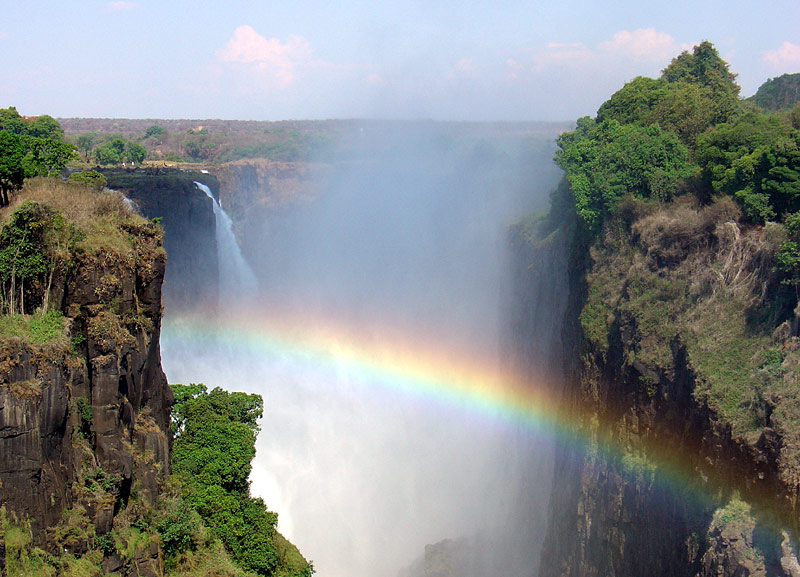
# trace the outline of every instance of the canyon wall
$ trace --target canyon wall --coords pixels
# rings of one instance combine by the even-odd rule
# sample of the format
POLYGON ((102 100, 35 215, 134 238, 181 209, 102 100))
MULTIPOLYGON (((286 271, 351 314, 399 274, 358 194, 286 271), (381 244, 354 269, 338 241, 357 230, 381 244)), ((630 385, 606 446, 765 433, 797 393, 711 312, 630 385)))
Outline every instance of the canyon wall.
POLYGON ((158 219, 164 231, 164 246, 169 258, 164 284, 164 306, 170 309, 181 310, 196 308, 200 310, 215 310, 218 298, 218 280, 219 272, 212 201, 195 185, 195 181, 202 182, 211 188, 213 194, 219 196, 220 186, 215 176, 207 173, 165 169, 147 171, 137 170, 103 169, 110 188, 120 190, 137 205, 143 216, 149 219, 158 219))
POLYGON ((770 228, 737 225, 738 210, 726 198, 708 207, 674 206, 657 209, 642 204, 629 206, 594 240, 576 235, 570 250, 570 299, 563 329, 566 365, 564 412, 576 436, 558 448, 548 536, 543 550, 541 575, 578 577, 655 575, 797 575, 792 540, 798 535, 797 502, 798 487, 797 370, 799 342, 794 321, 780 308, 782 288, 771 279, 777 241, 770 228))
MULTIPOLYGON (((0 345, 0 502, 3 518, 28 522, 34 544, 54 553, 83 554, 94 540, 111 532, 121 522, 117 516, 127 503, 138 500, 150 507, 155 506, 161 483, 169 472, 169 418, 172 396, 160 363, 161 290, 166 261, 158 228, 144 221, 132 219, 122 222, 119 234, 104 238, 95 250, 80 242, 67 266, 54 269, 45 303, 49 301, 50 313, 62 313, 67 336, 46 340, 4 336, 0 345), (112 236, 121 242, 114 247, 110 246, 112 236)), ((106 571, 118 574, 161 575, 162 561, 158 545, 138 547, 125 563, 117 554, 107 556, 102 565, 106 571)), ((5 571, 5 555, 0 555, 1 574, 5 571)))

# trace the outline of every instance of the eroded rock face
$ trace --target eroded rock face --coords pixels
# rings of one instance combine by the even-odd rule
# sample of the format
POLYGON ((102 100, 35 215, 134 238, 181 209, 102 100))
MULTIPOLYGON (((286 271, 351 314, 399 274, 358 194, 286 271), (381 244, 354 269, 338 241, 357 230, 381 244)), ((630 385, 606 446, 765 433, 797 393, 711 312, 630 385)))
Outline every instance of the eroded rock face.
MULTIPOLYGON (((58 523, 66 509, 85 510, 98 536, 113 530, 116 515, 136 485, 139 497, 155 505, 159 483, 169 472, 169 411, 173 399, 160 363, 161 287, 166 262, 160 238, 150 227, 130 231, 135 249, 124 257, 112 254, 78 255, 76 266, 57 281, 53 300, 71 323, 71 344, 35 345, 7 339, 0 347, 0 503, 10 513, 30 521, 35 542, 44 548, 52 545, 45 531, 58 523)), ((160 558, 136 560, 143 574, 160 575, 160 558)))
POLYGON ((701 209, 676 208, 635 221, 628 232, 608 232, 589 246, 573 246, 570 297, 564 332, 567 364, 564 417, 575 426, 583 445, 565 444, 557 452, 550 524, 543 551, 540 576, 583 577, 652 575, 733 576, 790 574, 794 556, 781 548, 780 529, 797 535, 795 438, 788 409, 794 401, 784 383, 795 382, 791 330, 777 331, 774 336, 739 338, 737 346, 757 351, 733 359, 737 347, 723 348, 738 326, 732 323, 769 288, 769 248, 757 229, 742 231, 718 206, 701 209), (735 365, 744 387, 772 386, 786 394, 772 397, 766 407, 784 407, 769 414, 755 394, 745 398, 733 411, 719 402, 726 397, 713 387, 728 384, 707 369, 719 358, 724 369, 735 365), (689 228, 693 219, 704 224, 691 234, 666 238, 676 223, 689 228), (782 352, 773 365, 753 359, 769 346, 782 352), (741 415, 752 415, 752 421, 741 420, 741 415), (745 402, 749 412, 739 411, 745 402))

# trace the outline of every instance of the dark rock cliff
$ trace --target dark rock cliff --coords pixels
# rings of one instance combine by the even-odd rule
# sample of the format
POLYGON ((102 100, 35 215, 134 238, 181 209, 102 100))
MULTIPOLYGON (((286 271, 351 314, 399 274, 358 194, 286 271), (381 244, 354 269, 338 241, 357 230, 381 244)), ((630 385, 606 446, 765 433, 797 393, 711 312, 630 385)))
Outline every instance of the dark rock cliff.
POLYGON ((571 246, 570 295, 564 330, 566 372, 564 400, 566 420, 573 424, 581 445, 565 444, 558 450, 548 532, 539 575, 575 577, 657 575, 729 576, 797 574, 793 545, 797 533, 797 339, 788 323, 780 323, 779 297, 770 277, 776 243, 769 230, 737 225, 735 208, 723 203, 704 208, 678 206, 656 211, 635 207, 594 241, 571 246))
POLYGON ((159 218, 164 230, 164 247, 170 257, 164 284, 164 306, 171 310, 183 310, 191 308, 206 310, 215 308, 218 301, 218 275, 217 250, 215 236, 215 221, 212 201, 195 185, 195 181, 205 183, 218 198, 220 188, 217 179, 211 174, 164 169, 157 171, 102 169, 110 188, 122 190, 128 198, 134 201, 143 215, 148 219, 159 218))
MULTIPOLYGON (((123 251, 79 249, 68 267, 56 270, 49 294, 50 306, 65 315, 69 337, 64 343, 39 344, 5 336, 0 344, 0 511, 29 524, 34 544, 47 550, 60 549, 79 556, 90 546, 89 540, 110 533, 118 521, 116 514, 134 497, 150 506, 155 506, 160 484, 169 472, 169 418, 172 396, 160 363, 161 292, 166 260, 161 244, 161 233, 152 226, 132 219, 122 225, 123 251)), ((157 544, 137 551, 125 566, 111 557, 104 562, 105 570, 121 574, 161 575, 162 561, 157 544)))

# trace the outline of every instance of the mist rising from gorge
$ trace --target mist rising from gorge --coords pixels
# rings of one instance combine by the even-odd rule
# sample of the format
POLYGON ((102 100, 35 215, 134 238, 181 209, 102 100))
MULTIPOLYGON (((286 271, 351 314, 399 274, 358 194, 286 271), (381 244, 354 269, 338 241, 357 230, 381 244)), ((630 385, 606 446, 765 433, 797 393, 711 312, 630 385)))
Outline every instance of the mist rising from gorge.
MULTIPOLYGON (((549 162, 553 146, 547 138, 494 141, 451 136, 439 124, 389 124, 368 124, 339 145, 349 153, 332 164, 314 196, 281 205, 254 236, 260 240, 242 248, 259 280, 258 296, 222 295, 218 319, 204 322, 214 341, 191 337, 177 328, 182 319, 166 310, 162 361, 171 382, 196 382, 262 394, 265 408, 252 480, 254 489, 279 516, 279 527, 314 563, 319 575, 338 577, 394 576, 423 553, 425 545, 447 539, 466 539, 489 547, 474 551, 474 571, 530 576, 537 561, 551 479, 551 454, 546 436, 468 403, 416 389, 391 362, 418 358, 444 366, 473 363, 489 372, 508 371, 515 345, 506 322, 511 291, 508 226, 529 212, 543 208, 558 175, 549 162), (344 353, 350 350, 387 351, 387 358, 364 359, 344 353), (303 350, 306 335, 318 335, 315 351, 303 350)), ((526 372, 537 387, 531 367, 511 367, 526 372)))

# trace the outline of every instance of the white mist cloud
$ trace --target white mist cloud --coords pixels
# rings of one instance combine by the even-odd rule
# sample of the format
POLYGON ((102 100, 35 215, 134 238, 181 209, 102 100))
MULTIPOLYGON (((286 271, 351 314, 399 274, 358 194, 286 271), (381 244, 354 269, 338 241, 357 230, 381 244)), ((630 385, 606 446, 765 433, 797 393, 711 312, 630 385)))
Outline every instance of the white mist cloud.
POLYGON ((589 66, 596 70, 624 67, 633 62, 640 63, 648 63, 653 62, 666 65, 670 59, 682 51, 690 48, 692 44, 680 44, 670 35, 652 28, 625 30, 614 33, 611 39, 599 43, 594 49, 579 42, 549 42, 544 49, 531 54, 532 70, 537 72, 554 67, 573 67, 584 68, 589 66))
POLYGON ((257 33, 251 26, 244 25, 235 29, 233 35, 224 48, 217 52, 217 59, 223 62, 244 64, 253 68, 266 77, 273 80, 278 87, 286 87, 294 82, 298 68, 309 63, 312 53, 309 43, 301 36, 290 35, 285 43, 276 38, 267 38, 257 33))
POLYGON ((659 32, 654 28, 647 28, 631 31, 625 30, 615 33, 611 40, 600 43, 599 48, 602 51, 624 55, 636 59, 661 60, 675 56, 687 47, 678 45, 672 36, 666 33, 659 32))
POLYGON ((109 2, 105 5, 105 9, 110 12, 121 12, 131 10, 139 6, 134 2, 119 0, 121 1, 115 1, 109 2))
POLYGON ((764 52, 762 58, 763 62, 776 68, 791 66, 800 66, 800 47, 785 40, 779 49, 764 52))
POLYGON ((373 86, 380 86, 385 84, 385 81, 380 74, 375 73, 371 73, 364 78, 364 82, 368 85, 373 86))

